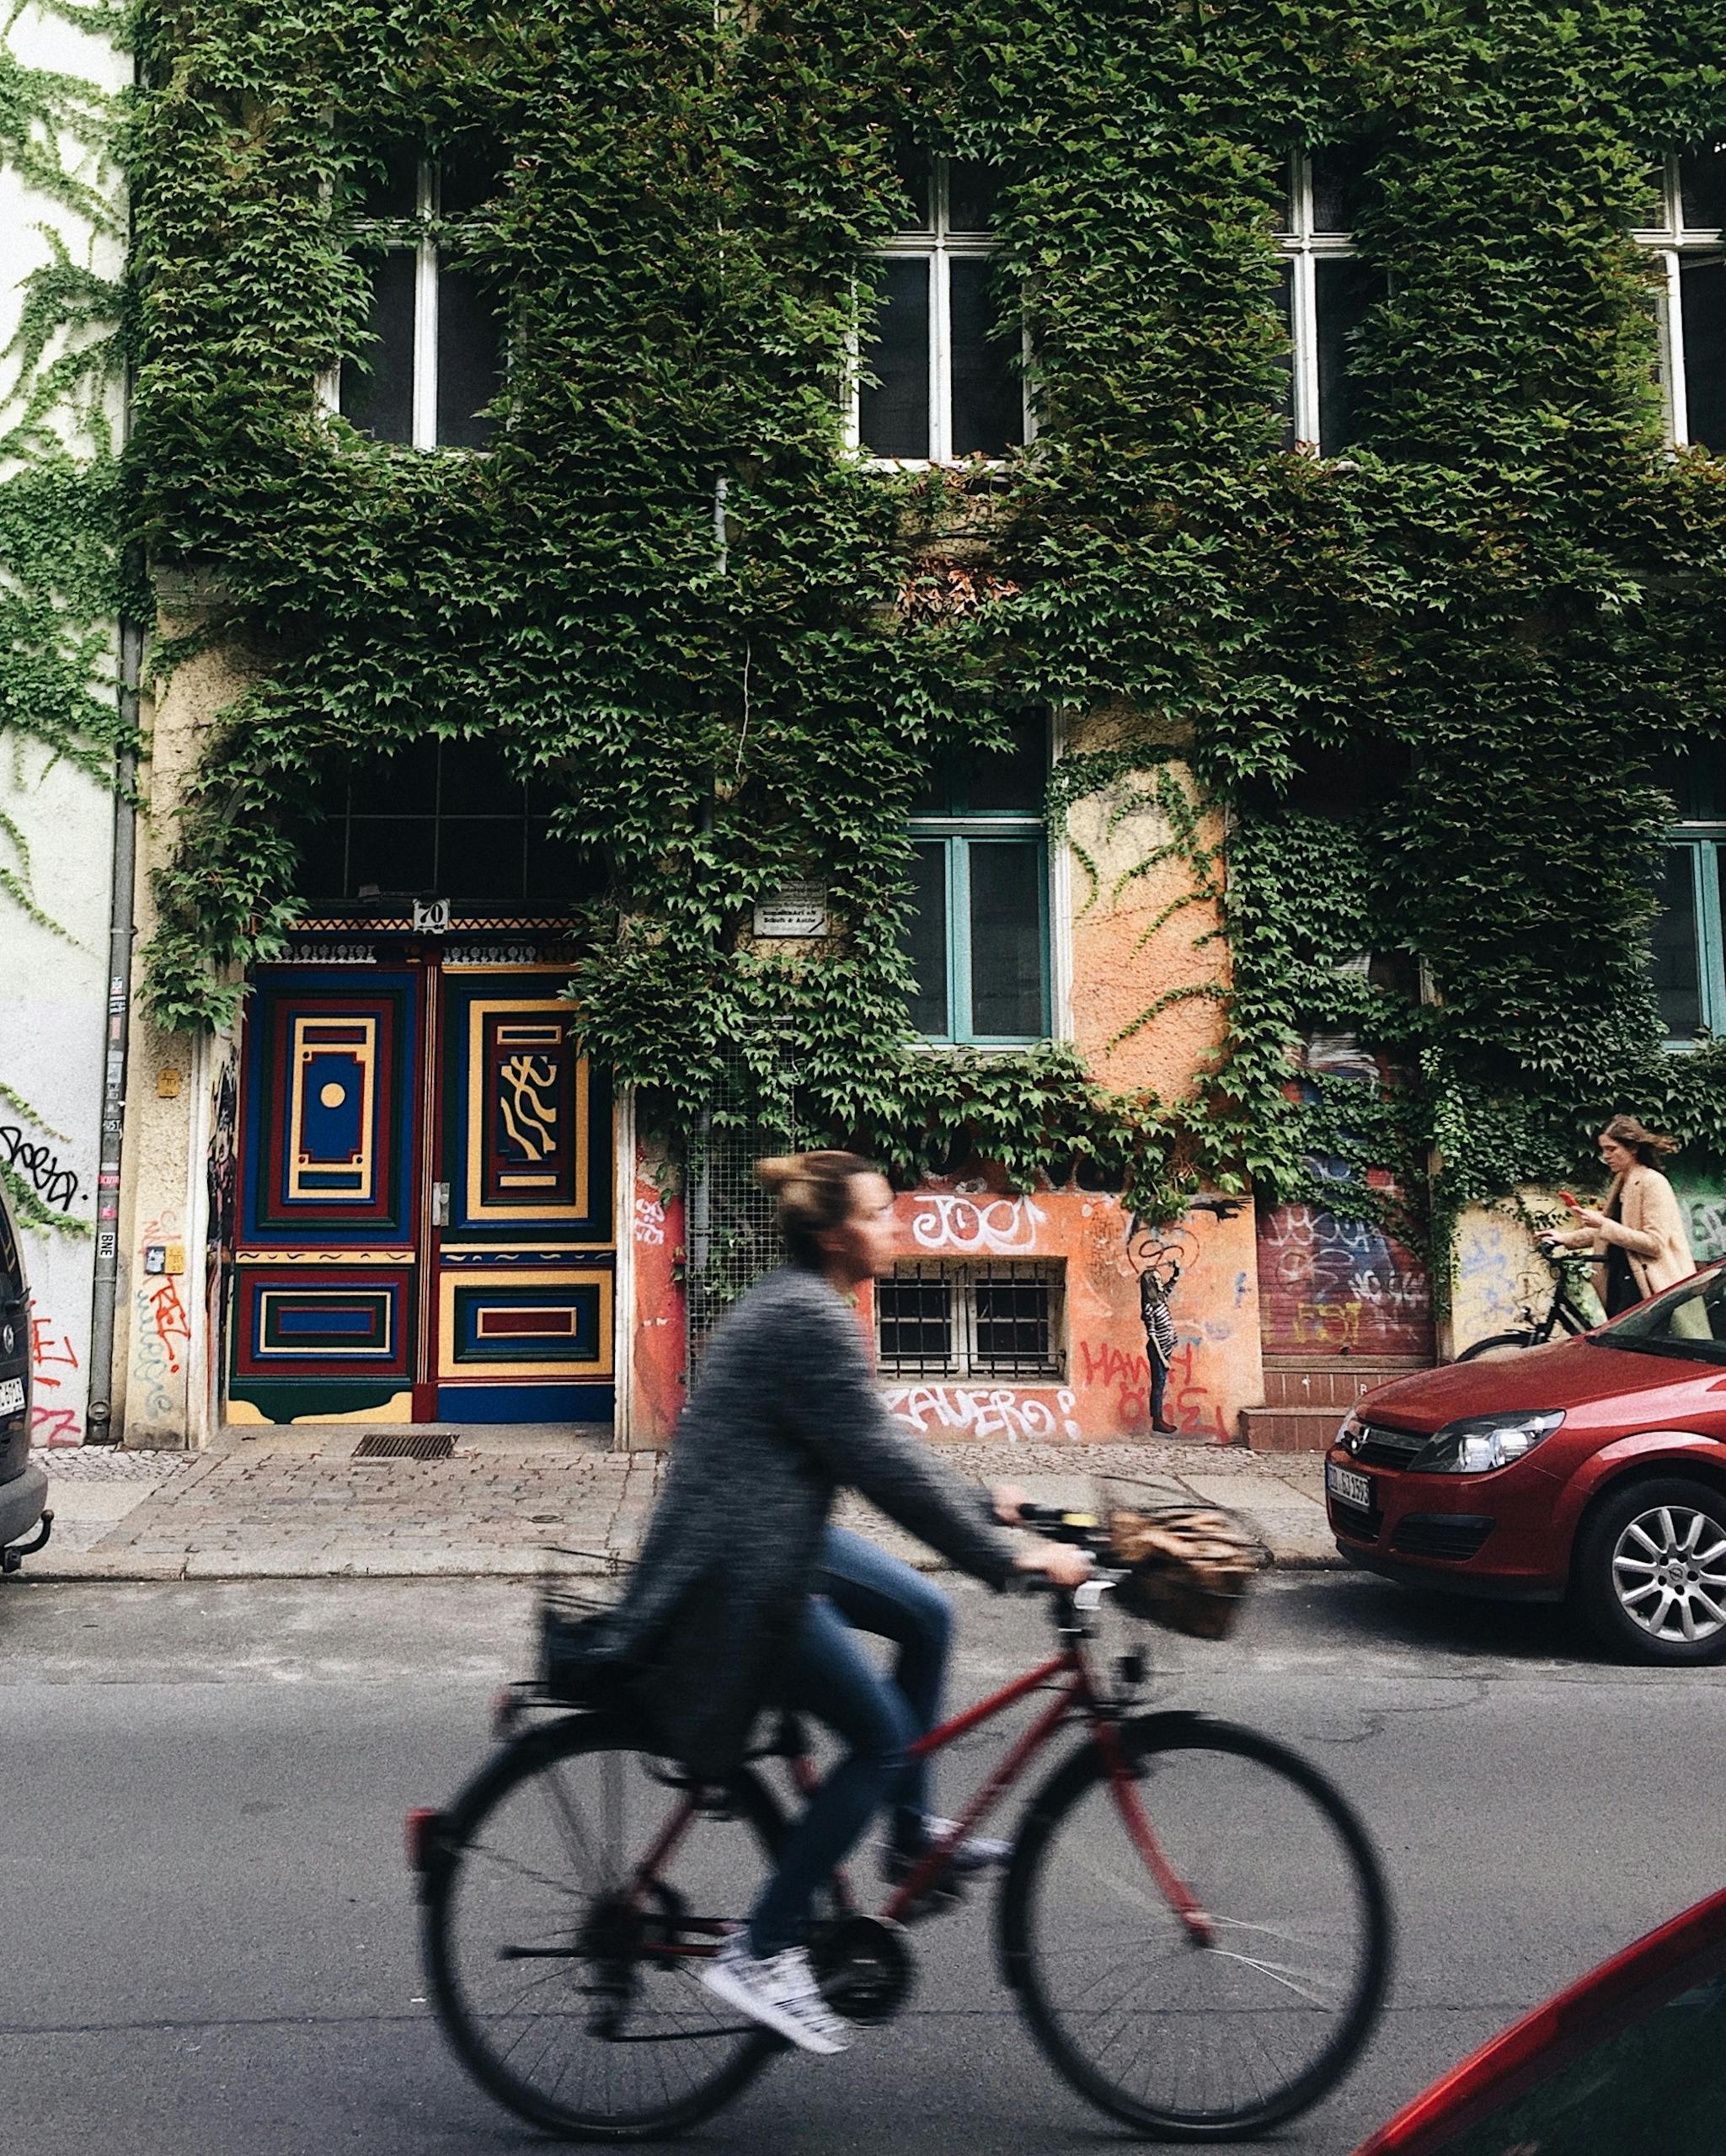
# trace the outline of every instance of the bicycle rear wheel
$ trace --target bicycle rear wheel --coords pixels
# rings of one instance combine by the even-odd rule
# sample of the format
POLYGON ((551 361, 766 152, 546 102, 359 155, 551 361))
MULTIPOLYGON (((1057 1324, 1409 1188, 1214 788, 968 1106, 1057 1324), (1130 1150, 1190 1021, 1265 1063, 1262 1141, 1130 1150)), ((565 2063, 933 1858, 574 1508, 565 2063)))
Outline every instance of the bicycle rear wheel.
POLYGON ((783 1834, 783 1820, 765 1788, 746 1773, 724 1792, 692 1794, 617 1724, 584 1715, 532 1732, 496 1756, 438 1820, 427 1876, 424 1942, 433 2000, 452 2046, 484 2087, 526 2120, 565 2138, 628 2142, 676 2132, 696 2122, 735 2095, 780 2046, 704 1990, 698 1976, 723 1930, 746 1913, 783 1834), (680 1818, 682 1830, 639 1886, 634 1875, 680 1818))
POLYGON ((1455 1361, 1458 1364, 1489 1359, 1502 1359, 1518 1354, 1542 1343, 1540 1336, 1531 1330, 1508 1331, 1488 1337, 1472 1343, 1456 1356, 1455 1361))
POLYGON ((1341 2077, 1362 2048, 1381 2002, 1389 1966, 1389 1903, 1372 1848, 1354 1812, 1328 1781, 1297 1755, 1252 1732, 1194 1716, 1150 1716, 1122 1726, 1119 1736, 1137 1801, 1168 1864, 1194 1897, 1214 1929, 1210 1945, 1194 1944, 1146 1866, 1095 1743, 1063 1764, 1034 1802, 1005 1881, 1002 1913, 1004 1958, 1032 2029, 1058 2072, 1087 2099, 1141 2132, 1173 2139, 1223 2140, 1258 2132, 1309 2107, 1341 2077))

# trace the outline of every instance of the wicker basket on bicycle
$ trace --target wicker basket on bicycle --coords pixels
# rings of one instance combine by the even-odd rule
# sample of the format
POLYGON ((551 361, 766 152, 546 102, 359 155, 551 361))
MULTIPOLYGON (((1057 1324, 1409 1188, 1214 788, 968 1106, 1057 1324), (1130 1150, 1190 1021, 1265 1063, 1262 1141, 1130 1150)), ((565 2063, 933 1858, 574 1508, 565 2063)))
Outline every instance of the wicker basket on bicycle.
POLYGON ((612 1553, 557 1550, 547 1552, 548 1563, 539 1582, 537 1618, 537 1687, 547 1699, 564 1705, 598 1709, 621 1704, 632 1673, 615 1651, 613 1620, 633 1568, 612 1553))
POLYGON ((1114 1588, 1114 1601, 1133 1615, 1184 1634, 1209 1639, 1224 1638, 1232 1630, 1253 1576, 1265 1563, 1266 1551, 1235 1515, 1168 1485, 1101 1478, 1098 1486, 1098 1510, 1108 1537, 1108 1557, 1127 1574, 1114 1588))

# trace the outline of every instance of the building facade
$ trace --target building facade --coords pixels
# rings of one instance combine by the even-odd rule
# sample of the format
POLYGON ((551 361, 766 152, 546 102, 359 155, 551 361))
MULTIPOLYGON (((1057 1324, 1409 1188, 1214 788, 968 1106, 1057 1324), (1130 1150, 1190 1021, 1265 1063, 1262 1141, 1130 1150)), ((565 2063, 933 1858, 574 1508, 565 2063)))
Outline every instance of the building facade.
MULTIPOLYGON (((1001 53, 981 12, 865 40, 831 7, 532 8, 442 40, 406 10, 303 12, 261 46, 229 0, 145 10, 132 159, 135 422, 125 509, 152 594, 117 1214, 113 1434, 168 1446, 281 1422, 532 1422, 665 1444, 719 1311, 774 1253, 749 1159, 804 1143, 864 1145, 893 1168, 906 1255, 870 1311, 892 1412, 928 1438, 1321 1443, 1360 1389, 1501 1325, 1541 1283, 1531 1229, 1615 1107, 1679 1128, 1697 1256, 1726 1249, 1720 1057, 1723 521, 1716 501, 1726 260, 1711 61, 1682 24, 1603 6, 1570 48, 1511 9, 1483 45, 1353 12, 1344 51, 1309 12, 1269 8, 1195 45, 1175 17, 1047 9, 1001 53)), ((24 922, 14 977, 77 1005, 74 1054, 20 1003, 17 1092, 93 1142, 108 1041, 101 967, 83 973, 24 922)), ((74 943, 105 951, 110 798, 61 769, 84 803, 74 943)), ((50 1306, 90 1307, 89 1252, 38 1267, 50 1306)), ((92 1143, 65 1170, 95 1193, 92 1143)))

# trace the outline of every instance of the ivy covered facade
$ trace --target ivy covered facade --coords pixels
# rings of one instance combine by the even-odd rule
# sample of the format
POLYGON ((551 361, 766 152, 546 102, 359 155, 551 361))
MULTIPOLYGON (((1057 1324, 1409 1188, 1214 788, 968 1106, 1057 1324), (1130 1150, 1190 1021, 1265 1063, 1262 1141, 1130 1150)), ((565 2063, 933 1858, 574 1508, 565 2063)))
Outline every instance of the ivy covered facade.
POLYGON ((1705 1037, 1717 1002, 1726 693, 1723 233, 1712 146, 1726 136, 1719 11, 1705 7, 970 6, 556 4, 501 10, 147 0, 125 150, 133 202, 127 536, 153 621, 147 824, 123 1246, 179 1251, 189 1318, 183 1385, 127 1429, 180 1438, 220 1416, 607 1419, 647 1444, 667 1434, 703 1324, 762 1254, 739 1167, 755 1145, 858 1143, 891 1166, 912 1257, 877 1314, 898 1412, 932 1436, 1144 1435, 1153 1403, 1145 1326, 1164 1293, 1178 1346, 1162 1417, 1190 1437, 1303 1442, 1363 1380, 1492 1328, 1519 1293, 1540 1191, 1584 1179, 1598 1123, 1626 1106, 1675 1131, 1700 1253, 1725 1235, 1726 1054, 1705 1037))

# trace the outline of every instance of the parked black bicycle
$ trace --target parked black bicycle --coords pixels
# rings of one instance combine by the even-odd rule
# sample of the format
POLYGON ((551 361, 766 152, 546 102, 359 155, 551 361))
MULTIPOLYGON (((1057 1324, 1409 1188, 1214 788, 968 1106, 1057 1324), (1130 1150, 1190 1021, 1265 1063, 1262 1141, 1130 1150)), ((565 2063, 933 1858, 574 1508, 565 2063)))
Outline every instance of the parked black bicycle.
POLYGON ((1558 1332, 1574 1337, 1591 1330, 1602 1321, 1584 1310, 1574 1298, 1573 1289, 1583 1273, 1599 1262, 1591 1254, 1537 1246, 1554 1273, 1552 1297, 1543 1315, 1532 1309, 1533 1297, 1523 1306, 1523 1324, 1476 1341, 1454 1358, 1460 1364, 1512 1354, 1549 1342, 1558 1332))

